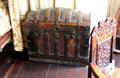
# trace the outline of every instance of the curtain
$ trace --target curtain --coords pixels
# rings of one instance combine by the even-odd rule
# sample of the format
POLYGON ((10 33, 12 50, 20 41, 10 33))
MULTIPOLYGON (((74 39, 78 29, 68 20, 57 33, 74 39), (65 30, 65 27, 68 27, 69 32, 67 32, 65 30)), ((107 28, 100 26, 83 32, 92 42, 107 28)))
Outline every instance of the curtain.
POLYGON ((3 47, 9 42, 11 41, 11 30, 10 32, 11 28, 10 23, 8 10, 7 3, 6 1, 2 1, 0 0, 0 52, 1 52, 3 47))
POLYGON ((29 0, 19 0, 19 4, 18 2, 19 6, 19 8, 20 16, 21 20, 24 20, 25 19, 27 14, 29 11, 29 0))
POLYGON ((29 4, 29 0, 19 0, 19 4, 18 2, 19 6, 19 10, 20 16, 21 27, 21 30, 23 41, 24 46, 22 46, 26 48, 27 46, 27 39, 26 32, 24 24, 24 22, 28 13, 30 9, 29 7, 30 5, 29 4))
POLYGON ((116 18, 116 13, 117 15, 118 10, 120 7, 120 0, 108 0, 108 4, 107 17, 111 17, 116 18))
POLYGON ((9 17, 7 6, 5 1, 0 1, 0 37, 10 30, 11 29, 9 17))
POLYGON ((39 10, 39 0, 29 0, 30 2, 30 10, 37 11, 35 10, 39 10))
POLYGON ((9 11, 10 15, 11 23, 13 34, 13 40, 14 46, 14 50, 18 51, 22 51, 23 49, 23 41, 21 29, 20 15, 19 8, 19 4, 18 6, 19 0, 8 0, 9 11))
POLYGON ((75 9, 75 4, 76 0, 55 0, 55 7, 61 7, 66 8, 75 9))

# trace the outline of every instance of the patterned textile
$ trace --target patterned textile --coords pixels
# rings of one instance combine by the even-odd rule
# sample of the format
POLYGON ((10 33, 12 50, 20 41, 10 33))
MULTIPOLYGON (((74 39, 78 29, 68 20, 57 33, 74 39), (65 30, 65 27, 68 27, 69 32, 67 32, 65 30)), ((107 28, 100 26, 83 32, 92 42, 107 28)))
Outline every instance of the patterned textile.
POLYGON ((6 32, 3 36, 0 37, 0 51, 2 51, 2 49, 7 43, 11 41, 11 31, 6 32))
POLYGON ((1 1, 0 2, 0 37, 10 30, 11 29, 9 17, 7 6, 6 7, 5 2, 1 1))
POLYGON ((2 1, 0 0, 0 51, 2 51, 2 49, 11 39, 11 30, 10 32, 11 29, 9 17, 9 15, 6 2, 4 1, 2 1))
POLYGON ((27 15, 29 11, 29 0, 19 0, 19 7, 20 15, 21 25, 21 29, 23 40, 24 47, 28 48, 27 47, 27 37, 25 28, 24 23, 27 15))
POLYGON ((20 18, 19 9, 19 5, 18 4, 19 0, 8 0, 8 4, 10 13, 11 22, 13 34, 13 40, 14 46, 14 50, 18 51, 22 51, 23 49, 23 41, 21 29, 20 18))
MULTIPOLYGON (((117 21, 116 23, 115 19, 109 18, 105 21, 101 21, 100 20, 99 25, 100 26, 96 27, 95 28, 92 35, 92 56, 95 58, 92 58, 92 63, 97 64, 98 67, 101 68, 105 67, 106 66, 110 63, 110 59, 111 45, 112 35, 113 37, 114 38, 114 33, 116 32, 114 32, 117 25, 117 21)), ((113 38, 113 42, 114 40, 113 38)))

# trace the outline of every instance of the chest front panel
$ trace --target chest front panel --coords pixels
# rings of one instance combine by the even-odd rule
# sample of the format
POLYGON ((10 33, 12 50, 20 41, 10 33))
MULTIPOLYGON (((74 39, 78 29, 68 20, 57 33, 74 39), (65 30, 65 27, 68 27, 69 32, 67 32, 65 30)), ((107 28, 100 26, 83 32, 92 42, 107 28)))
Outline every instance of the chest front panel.
MULTIPOLYGON (((46 9, 48 10, 44 10, 40 11, 36 21, 34 20, 30 25, 30 22, 26 22, 27 35, 28 43, 28 53, 31 60, 44 61, 57 63, 72 64, 79 64, 81 63, 85 65, 85 64, 87 65, 89 41, 89 38, 90 26, 85 26, 78 25, 77 18, 77 16, 74 16, 73 12, 69 10, 59 10, 59 9, 54 10, 52 9, 53 10, 46 9), (64 11, 66 12, 64 13, 63 11, 64 11), (69 11, 70 13, 67 12, 69 11), (54 16, 53 14, 54 12, 54 16), (63 17, 62 15, 63 13, 63 17)), ((36 15, 38 14, 37 12, 36 15)), ((83 24, 85 25, 85 23, 83 24)))

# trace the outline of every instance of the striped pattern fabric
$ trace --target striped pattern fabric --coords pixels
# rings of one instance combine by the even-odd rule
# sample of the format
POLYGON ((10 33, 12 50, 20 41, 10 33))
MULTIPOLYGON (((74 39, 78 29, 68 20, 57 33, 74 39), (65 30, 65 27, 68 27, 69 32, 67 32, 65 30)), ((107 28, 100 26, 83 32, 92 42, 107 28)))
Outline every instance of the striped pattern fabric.
POLYGON ((1 52, 3 47, 9 42, 11 41, 11 31, 6 32, 3 36, 0 37, 0 52, 1 52))
POLYGON ((10 41, 11 37, 11 27, 10 22, 8 9, 7 4, 8 3, 4 0, 0 0, 0 52, 1 52, 3 47, 10 41))

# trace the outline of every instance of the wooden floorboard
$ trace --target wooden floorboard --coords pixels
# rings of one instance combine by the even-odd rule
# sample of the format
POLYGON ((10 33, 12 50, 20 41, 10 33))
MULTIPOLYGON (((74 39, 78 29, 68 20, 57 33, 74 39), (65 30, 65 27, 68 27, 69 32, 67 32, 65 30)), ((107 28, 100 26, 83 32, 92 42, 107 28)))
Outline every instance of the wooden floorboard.
POLYGON ((67 78, 75 78, 76 69, 75 71, 76 66, 69 66, 71 67, 67 67, 67 78))
POLYGON ((31 72, 32 72, 29 78, 45 78, 49 67, 49 64, 43 63, 33 62, 33 64, 31 72), (42 72, 41 73, 41 71, 42 71, 42 72))
MULTIPOLYGON (((6 60, 6 58, 3 59, 2 57, 2 61, 0 58, 0 78, 87 78, 88 70, 88 68, 86 67, 72 66, 66 65, 54 64, 46 63, 36 62, 28 61, 20 60, 16 60, 16 61, 12 63, 8 63, 4 60, 6 60)), ((117 53, 115 57, 116 61, 116 67, 119 67, 120 69, 120 54, 118 55, 117 53)))
POLYGON ((57 72, 57 65, 55 64, 49 64, 49 66, 48 70, 46 74, 46 77, 44 78, 57 78, 56 74, 57 72))
POLYGON ((20 66, 17 65, 11 72, 9 76, 9 78, 45 78, 47 70, 48 70, 48 65, 50 64, 45 64, 41 63, 28 61, 24 61, 24 62, 25 63, 20 65, 19 63, 20 66), (42 71, 42 72, 41 73, 41 71, 42 71))
POLYGON ((0 72, 0 78, 4 78, 4 77, 6 73, 4 72, 0 72))
POLYGON ((13 62, 14 64, 14 60, 13 59, 9 59, 11 58, 7 56, 9 55, 6 55, 6 53, 0 53, 0 78, 3 78, 8 70, 12 64, 13 62), (9 62, 9 60, 10 60, 10 61, 9 62))
POLYGON ((115 67, 116 67, 120 68, 120 54, 115 54, 115 67))
POLYGON ((86 67, 81 67, 83 68, 77 67, 76 67, 75 71, 76 69, 76 73, 75 78, 87 78, 88 72, 88 68, 86 67))
POLYGON ((52 64, 42 63, 37 62, 23 61, 22 62, 19 60, 17 60, 14 64, 14 66, 11 66, 9 70, 8 71, 8 72, 5 77, 8 78, 85 78, 84 75, 85 74, 87 74, 85 70, 84 72, 85 67, 82 68, 80 67, 65 65, 52 64))
POLYGON ((5 75, 5 78, 15 78, 20 69, 24 63, 24 61, 22 60, 16 60, 15 63, 12 64, 8 70, 5 75))
MULTIPOLYGON (((19 69, 16 74, 15 78, 29 78, 29 74, 31 74, 31 69, 33 65, 32 66, 32 62, 30 62, 24 61, 24 64, 21 64, 20 68, 19 66, 19 69)), ((12 78, 12 77, 11 76, 11 78, 12 78)))
POLYGON ((67 78, 67 67, 64 65, 57 65, 57 70, 56 77, 59 78, 67 78))

